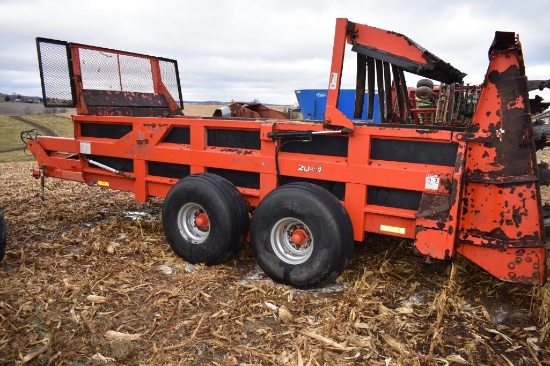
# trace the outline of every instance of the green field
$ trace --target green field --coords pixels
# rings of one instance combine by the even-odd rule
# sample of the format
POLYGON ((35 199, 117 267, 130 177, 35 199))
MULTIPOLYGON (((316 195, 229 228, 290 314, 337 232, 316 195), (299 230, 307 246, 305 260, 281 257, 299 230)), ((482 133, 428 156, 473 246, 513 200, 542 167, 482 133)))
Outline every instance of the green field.
POLYGON ((22 131, 27 131, 36 128, 41 135, 51 135, 53 133, 58 136, 73 137, 73 126, 72 122, 69 118, 55 115, 26 115, 17 117, 7 116, 0 116, 0 162, 32 161, 34 158, 28 151, 24 152, 24 144, 20 137, 22 131), (26 122, 16 119, 17 118, 23 118, 26 122))

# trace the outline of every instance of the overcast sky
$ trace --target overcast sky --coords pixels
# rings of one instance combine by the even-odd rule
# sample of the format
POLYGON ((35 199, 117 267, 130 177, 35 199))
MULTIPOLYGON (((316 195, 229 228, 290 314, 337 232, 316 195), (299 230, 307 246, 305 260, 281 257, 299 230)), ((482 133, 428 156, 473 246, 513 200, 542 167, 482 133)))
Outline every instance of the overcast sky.
MULTIPOLYGON (((227 100, 251 101, 256 98, 265 103, 295 104, 295 89, 326 88, 328 84, 335 19, 343 16, 352 21, 403 33, 444 60, 467 74, 465 81, 474 84, 482 83, 488 63, 487 52, 496 30, 513 31, 519 34, 523 47, 528 77, 532 79, 550 79, 550 43, 547 18, 550 5, 549 0, 463 0, 452 2, 426 0, 422 1, 370 0, 243 0, 149 1, 139 0, 0 0, 0 23, 2 31, 0 46, 0 92, 41 96, 35 41, 37 36, 171 58, 178 61, 184 101, 227 100)), ((345 86, 353 86, 345 76, 355 77, 353 62, 348 72, 344 69, 345 86)), ((354 62, 351 54, 345 59, 354 62)))

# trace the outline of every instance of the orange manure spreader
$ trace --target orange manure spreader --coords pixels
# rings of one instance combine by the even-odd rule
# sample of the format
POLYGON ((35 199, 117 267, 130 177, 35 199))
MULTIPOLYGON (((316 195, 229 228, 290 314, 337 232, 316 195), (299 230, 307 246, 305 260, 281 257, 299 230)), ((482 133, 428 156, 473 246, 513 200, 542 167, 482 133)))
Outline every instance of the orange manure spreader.
POLYGON ((184 115, 177 62, 175 60, 41 38, 37 39, 44 102, 47 107, 76 107, 73 138, 39 136, 26 142, 38 163, 33 176, 67 179, 105 188, 133 192, 136 201, 145 202, 151 197, 163 197, 162 222, 167 239, 174 252, 188 262, 213 265, 233 258, 248 239, 258 264, 273 280, 300 288, 322 286, 340 276, 352 254, 355 242, 363 242, 366 233, 376 233, 411 239, 419 252, 432 258, 448 260, 460 254, 501 280, 540 285, 546 281, 546 254, 539 174, 526 75, 519 38, 515 33, 497 32, 489 51, 489 65, 483 85, 473 87, 463 84, 465 74, 401 34, 337 18, 324 121, 296 121, 283 118, 198 118, 184 115), (339 95, 346 47, 357 55, 355 110, 351 118, 339 110, 339 95), (415 88, 407 87, 405 72, 422 77, 415 88), (373 123, 373 113, 380 113, 380 123, 373 123))

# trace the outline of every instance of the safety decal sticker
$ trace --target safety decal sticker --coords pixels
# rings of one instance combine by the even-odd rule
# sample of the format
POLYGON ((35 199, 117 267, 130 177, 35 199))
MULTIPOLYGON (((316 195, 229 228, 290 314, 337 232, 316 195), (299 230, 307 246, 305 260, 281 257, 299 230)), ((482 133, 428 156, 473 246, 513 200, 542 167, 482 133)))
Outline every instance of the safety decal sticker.
POLYGON ((425 189, 432 190, 436 190, 436 192, 439 188, 439 183, 440 179, 438 175, 433 175, 427 174, 429 175, 426 175, 425 185, 425 189))
POLYGON ((332 73, 331 76, 330 84, 329 89, 333 90, 337 88, 336 87, 338 79, 338 73, 332 73))
POLYGON ((80 153, 83 154, 91 154, 91 146, 90 142, 80 142, 80 153))

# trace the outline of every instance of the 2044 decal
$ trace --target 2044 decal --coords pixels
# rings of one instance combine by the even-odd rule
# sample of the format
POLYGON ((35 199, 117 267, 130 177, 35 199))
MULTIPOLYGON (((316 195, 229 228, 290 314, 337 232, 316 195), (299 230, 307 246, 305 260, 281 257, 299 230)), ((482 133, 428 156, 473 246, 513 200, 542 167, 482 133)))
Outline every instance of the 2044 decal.
POLYGON ((315 172, 321 173, 322 171, 322 167, 320 166, 299 165, 298 165, 298 171, 309 172, 315 172))

